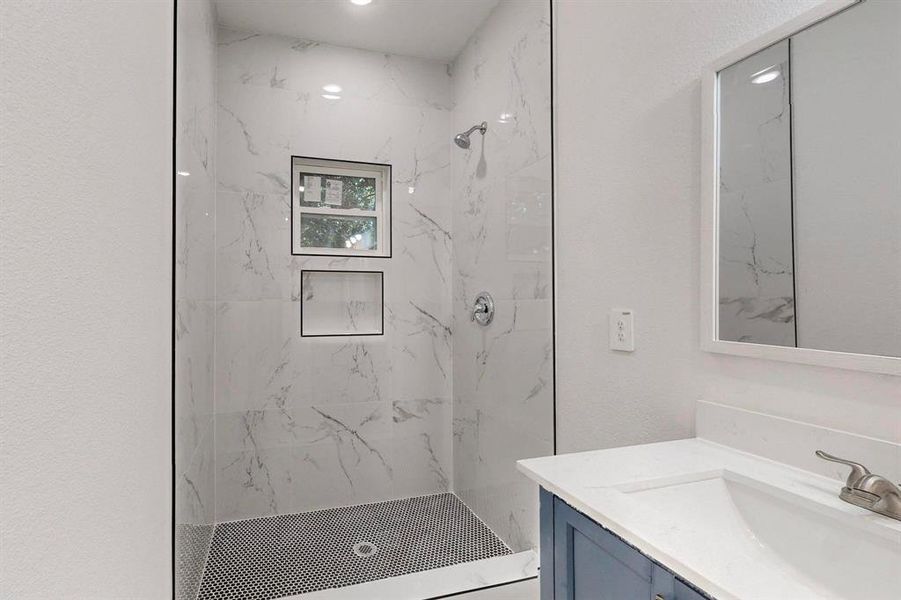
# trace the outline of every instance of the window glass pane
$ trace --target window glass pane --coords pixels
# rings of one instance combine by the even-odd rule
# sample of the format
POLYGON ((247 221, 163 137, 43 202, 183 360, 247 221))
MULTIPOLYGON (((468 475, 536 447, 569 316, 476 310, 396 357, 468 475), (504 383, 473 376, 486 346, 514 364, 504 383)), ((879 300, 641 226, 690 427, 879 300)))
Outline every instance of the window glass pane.
POLYGON ((305 248, 329 248, 340 249, 373 250, 377 249, 377 219, 373 217, 347 217, 302 213, 300 217, 301 235, 301 245, 305 248))
POLYGON ((299 172, 300 188, 300 205, 308 207, 326 207, 340 209, 376 210, 376 178, 326 174, 311 172, 299 172))

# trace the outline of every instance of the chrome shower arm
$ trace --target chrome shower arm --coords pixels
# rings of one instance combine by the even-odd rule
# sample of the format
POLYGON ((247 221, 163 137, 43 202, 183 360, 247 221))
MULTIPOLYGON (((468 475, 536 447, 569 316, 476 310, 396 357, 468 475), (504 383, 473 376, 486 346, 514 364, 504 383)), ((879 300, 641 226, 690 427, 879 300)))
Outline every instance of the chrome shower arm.
POLYGON ((474 125, 465 132, 464 135, 467 136, 471 135, 474 131, 478 130, 483 136, 487 130, 487 121, 484 121, 480 124, 474 125))

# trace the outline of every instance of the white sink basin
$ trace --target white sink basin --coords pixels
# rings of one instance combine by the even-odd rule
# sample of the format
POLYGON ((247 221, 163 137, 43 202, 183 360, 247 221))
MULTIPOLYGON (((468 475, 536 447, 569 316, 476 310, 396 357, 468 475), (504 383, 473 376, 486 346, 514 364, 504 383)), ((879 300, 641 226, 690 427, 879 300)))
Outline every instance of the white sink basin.
POLYGON ((660 479, 615 486, 636 502, 664 513, 684 530, 693 531, 694 543, 709 543, 712 549, 723 546, 726 539, 730 553, 737 553, 738 563, 761 577, 779 584, 780 598, 838 598, 901 599, 901 534, 882 517, 861 518, 862 509, 852 508, 850 512, 822 504, 728 470, 674 479, 660 479))
POLYGON ((543 487, 653 559, 719 600, 901 600, 901 522, 843 502, 838 497, 842 482, 698 439, 691 439, 523 460, 518 463, 520 470, 543 487))

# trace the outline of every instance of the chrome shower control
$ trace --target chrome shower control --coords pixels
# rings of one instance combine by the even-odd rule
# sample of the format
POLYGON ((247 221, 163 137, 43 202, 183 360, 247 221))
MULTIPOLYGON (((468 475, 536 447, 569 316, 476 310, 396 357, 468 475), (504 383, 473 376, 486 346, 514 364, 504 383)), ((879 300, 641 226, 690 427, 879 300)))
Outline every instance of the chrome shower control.
POLYGON ((477 322, 479 325, 486 326, 493 320, 495 309, 495 305, 492 297, 488 292, 482 291, 476 297, 473 309, 471 315, 471 321, 477 322))

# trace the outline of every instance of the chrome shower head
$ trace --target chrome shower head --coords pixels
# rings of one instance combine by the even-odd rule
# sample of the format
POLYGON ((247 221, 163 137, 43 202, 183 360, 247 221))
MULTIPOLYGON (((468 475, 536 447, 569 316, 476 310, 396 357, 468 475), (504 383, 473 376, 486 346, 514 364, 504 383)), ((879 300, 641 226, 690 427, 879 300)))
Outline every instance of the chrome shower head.
POLYGON ((461 148, 466 149, 470 148, 471 142, 470 135, 477 130, 484 135, 487 130, 487 122, 483 121, 481 124, 473 126, 465 132, 457 134, 454 138, 455 144, 461 148))
POLYGON ((454 137, 454 141, 456 145, 463 149, 467 149, 471 146, 471 141, 469 135, 465 133, 459 133, 454 137))

